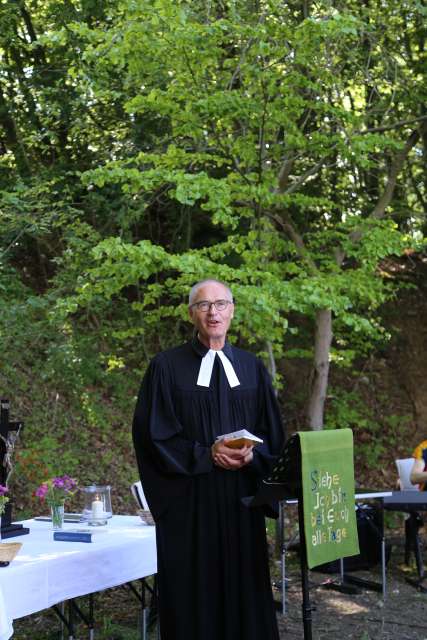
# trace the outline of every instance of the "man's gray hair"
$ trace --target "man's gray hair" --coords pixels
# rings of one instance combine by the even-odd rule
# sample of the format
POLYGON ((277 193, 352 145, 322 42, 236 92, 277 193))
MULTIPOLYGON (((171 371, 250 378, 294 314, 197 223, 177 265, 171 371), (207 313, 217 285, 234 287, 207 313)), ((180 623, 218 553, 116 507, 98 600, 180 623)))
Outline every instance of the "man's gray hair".
POLYGON ((228 293, 230 299, 233 303, 233 295, 230 288, 224 283, 218 280, 209 278, 198 282, 194 285, 192 287, 189 294, 189 306, 193 303, 197 293, 203 286, 209 283, 213 283, 218 284, 224 287, 228 293))

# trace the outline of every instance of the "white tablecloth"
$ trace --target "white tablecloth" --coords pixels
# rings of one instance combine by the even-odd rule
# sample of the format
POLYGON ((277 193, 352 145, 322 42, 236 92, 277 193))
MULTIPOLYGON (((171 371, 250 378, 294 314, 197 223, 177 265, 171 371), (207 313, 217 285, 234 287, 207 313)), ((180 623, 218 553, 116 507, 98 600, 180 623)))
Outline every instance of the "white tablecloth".
POLYGON ((114 516, 105 527, 88 527, 82 524, 64 524, 64 530, 81 528, 90 529, 93 534, 91 543, 60 542, 54 540, 50 522, 28 520, 23 524, 30 527, 30 534, 2 541, 22 542, 23 546, 10 565, 0 569, 0 640, 8 640, 12 634, 13 619, 34 613, 71 598, 95 592, 140 578, 155 574, 157 570, 156 557, 155 527, 144 525, 137 516, 114 516))

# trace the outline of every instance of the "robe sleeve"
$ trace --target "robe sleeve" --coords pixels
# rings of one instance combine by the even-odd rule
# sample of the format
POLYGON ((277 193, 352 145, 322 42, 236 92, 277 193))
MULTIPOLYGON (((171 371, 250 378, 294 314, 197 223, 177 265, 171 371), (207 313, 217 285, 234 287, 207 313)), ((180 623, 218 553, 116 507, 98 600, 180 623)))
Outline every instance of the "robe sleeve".
POLYGON ((132 428, 133 439, 140 477, 149 506, 155 520, 159 519, 173 501, 185 495, 194 475, 210 472, 213 467, 210 448, 183 437, 183 427, 175 414, 172 398, 172 382, 168 365, 164 358, 158 356, 151 362, 143 379, 136 406, 132 428))
POLYGON ((261 361, 258 361, 259 368, 258 385, 258 412, 256 428, 256 435, 263 439, 264 443, 254 448, 254 455, 252 463, 250 465, 250 470, 260 477, 264 477, 269 474, 275 463, 282 449, 285 437, 285 433, 281 417, 280 410, 269 373, 261 361))

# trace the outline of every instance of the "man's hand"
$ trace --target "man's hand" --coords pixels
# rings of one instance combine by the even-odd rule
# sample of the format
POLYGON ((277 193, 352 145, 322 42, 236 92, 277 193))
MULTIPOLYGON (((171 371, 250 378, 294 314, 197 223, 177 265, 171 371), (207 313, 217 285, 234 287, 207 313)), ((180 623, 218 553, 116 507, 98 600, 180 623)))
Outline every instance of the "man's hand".
POLYGON ((250 463, 253 458, 253 445, 247 446, 237 449, 227 446, 227 441, 215 442, 211 449, 214 464, 222 468, 229 470, 238 470, 250 463))

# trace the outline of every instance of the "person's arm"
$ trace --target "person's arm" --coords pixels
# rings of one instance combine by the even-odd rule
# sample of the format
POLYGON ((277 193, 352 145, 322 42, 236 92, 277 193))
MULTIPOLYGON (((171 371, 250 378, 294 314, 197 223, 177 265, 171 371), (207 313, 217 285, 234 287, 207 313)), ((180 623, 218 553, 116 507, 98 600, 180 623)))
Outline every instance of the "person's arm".
POLYGON ((255 429, 251 429, 255 435, 259 437, 263 440, 263 444, 258 445, 253 448, 253 457, 247 468, 260 477, 266 476, 271 470, 282 448, 284 440, 284 430, 281 418, 279 407, 270 376, 262 362, 258 359, 258 405, 259 409, 255 429))
POLYGON ((427 471, 424 471, 425 464, 423 459, 419 460, 415 460, 410 475, 410 480, 413 485, 418 484, 427 483, 427 471))
POLYGON ((213 465, 211 448, 192 440, 187 439, 183 434, 183 427, 175 413, 172 395, 172 381, 169 376, 167 363, 154 358, 150 364, 143 381, 136 406, 133 423, 133 437, 137 460, 141 470, 143 456, 148 454, 160 473, 165 474, 181 474, 188 477, 212 471, 213 465))

